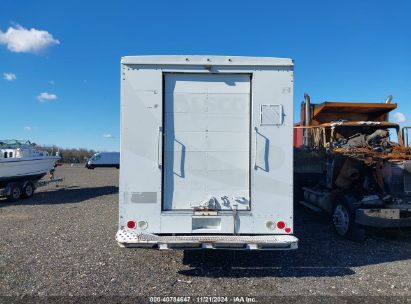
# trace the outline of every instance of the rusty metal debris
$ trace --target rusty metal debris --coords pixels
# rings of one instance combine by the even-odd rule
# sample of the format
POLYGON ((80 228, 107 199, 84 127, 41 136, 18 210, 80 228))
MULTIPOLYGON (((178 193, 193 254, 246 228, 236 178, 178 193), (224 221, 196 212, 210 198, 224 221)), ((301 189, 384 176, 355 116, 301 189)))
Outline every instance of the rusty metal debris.
POLYGON ((400 146, 393 146, 391 152, 381 151, 376 151, 369 147, 349 148, 334 148, 333 152, 341 154, 362 161, 368 165, 375 164, 380 160, 387 160, 396 161, 407 160, 411 160, 411 148, 400 146))

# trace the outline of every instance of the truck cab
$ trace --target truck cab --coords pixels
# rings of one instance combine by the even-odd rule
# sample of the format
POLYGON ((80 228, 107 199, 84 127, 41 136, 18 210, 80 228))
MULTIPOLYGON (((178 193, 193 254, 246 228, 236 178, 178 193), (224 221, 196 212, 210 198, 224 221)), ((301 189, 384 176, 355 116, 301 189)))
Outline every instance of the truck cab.
POLYGON ((307 94, 301 106, 301 122, 294 125, 294 162, 295 180, 301 192, 299 202, 312 210, 331 215, 335 230, 339 235, 356 238, 364 238, 364 227, 386 228, 391 227, 411 227, 411 149, 404 145, 400 125, 388 121, 388 114, 397 107, 389 98, 383 103, 326 102, 312 105, 307 94))

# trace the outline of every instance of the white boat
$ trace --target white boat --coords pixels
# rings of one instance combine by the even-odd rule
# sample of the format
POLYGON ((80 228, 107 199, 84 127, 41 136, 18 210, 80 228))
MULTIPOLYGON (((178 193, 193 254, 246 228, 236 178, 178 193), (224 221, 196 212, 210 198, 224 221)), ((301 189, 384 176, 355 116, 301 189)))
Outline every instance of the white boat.
POLYGON ((11 140, 0 140, 0 185, 6 183, 16 180, 28 179, 34 181, 40 179, 53 169, 55 164, 60 158, 59 156, 51 156, 48 152, 37 149, 34 144, 30 143, 29 141, 11 140))

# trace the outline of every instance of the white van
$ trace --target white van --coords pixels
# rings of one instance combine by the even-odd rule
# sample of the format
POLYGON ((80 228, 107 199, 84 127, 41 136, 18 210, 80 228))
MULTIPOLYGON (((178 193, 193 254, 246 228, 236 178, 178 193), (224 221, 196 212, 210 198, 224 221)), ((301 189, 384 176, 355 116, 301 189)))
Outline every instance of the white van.
POLYGON ((118 152, 101 152, 93 155, 86 163, 85 167, 89 169, 93 169, 97 167, 114 167, 118 169, 119 169, 120 165, 120 153, 118 152))

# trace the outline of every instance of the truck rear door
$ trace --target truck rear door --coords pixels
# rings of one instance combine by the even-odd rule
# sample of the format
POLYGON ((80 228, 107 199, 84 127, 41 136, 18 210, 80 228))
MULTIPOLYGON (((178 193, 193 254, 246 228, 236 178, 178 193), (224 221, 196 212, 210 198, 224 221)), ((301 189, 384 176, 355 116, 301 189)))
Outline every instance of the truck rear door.
POLYGON ((163 153, 163 210, 179 210, 202 209, 228 210, 234 208, 241 210, 247 210, 251 209, 250 202, 250 89, 251 84, 250 75, 239 74, 165 74, 163 134, 164 138, 163 153))

